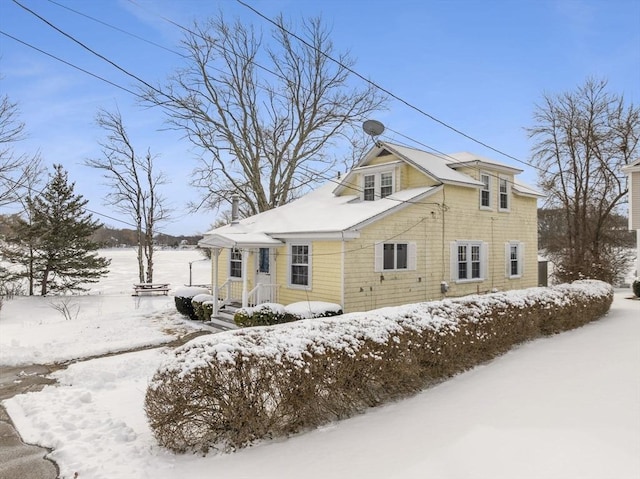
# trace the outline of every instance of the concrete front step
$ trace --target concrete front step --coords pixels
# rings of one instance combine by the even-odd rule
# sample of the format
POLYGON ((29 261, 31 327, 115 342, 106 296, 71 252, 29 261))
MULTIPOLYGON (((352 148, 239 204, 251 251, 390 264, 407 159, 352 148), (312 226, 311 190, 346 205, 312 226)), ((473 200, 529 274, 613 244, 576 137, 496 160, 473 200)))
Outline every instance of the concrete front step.
POLYGON ((218 317, 212 317, 209 321, 203 324, 211 326, 217 329, 228 330, 238 329, 238 327, 233 321, 233 317, 225 313, 219 313, 218 317))

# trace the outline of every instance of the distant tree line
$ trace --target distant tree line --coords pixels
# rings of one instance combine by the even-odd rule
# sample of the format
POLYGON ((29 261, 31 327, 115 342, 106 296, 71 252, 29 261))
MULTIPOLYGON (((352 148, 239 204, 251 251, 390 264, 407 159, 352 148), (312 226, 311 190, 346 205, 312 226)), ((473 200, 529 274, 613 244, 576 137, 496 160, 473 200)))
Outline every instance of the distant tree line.
MULTIPOLYGON (((101 247, 111 248, 127 246, 132 247, 137 246, 138 236, 137 230, 131 229, 118 229, 106 226, 102 226, 93 234, 92 239, 101 245, 101 247)), ((164 233, 156 233, 153 242, 156 246, 178 247, 183 244, 192 245, 196 245, 199 240, 203 238, 203 235, 172 235, 164 233)), ((0 225, 0 235, 2 232, 0 225)))

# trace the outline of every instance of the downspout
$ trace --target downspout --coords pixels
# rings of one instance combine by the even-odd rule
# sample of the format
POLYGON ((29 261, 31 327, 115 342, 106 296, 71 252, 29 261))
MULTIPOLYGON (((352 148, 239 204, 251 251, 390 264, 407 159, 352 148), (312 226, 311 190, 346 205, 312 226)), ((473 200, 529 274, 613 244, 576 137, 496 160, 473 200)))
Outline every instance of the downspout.
POLYGON ((212 316, 217 318, 219 311, 219 287, 218 283, 219 267, 219 256, 221 251, 219 247, 212 249, 213 261, 212 282, 213 290, 212 288, 213 298, 213 309, 212 316))
POLYGON ((248 260, 248 253, 249 253, 248 249, 241 249, 242 257, 242 307, 244 308, 248 307, 248 280, 247 276, 248 266, 247 264, 248 260))

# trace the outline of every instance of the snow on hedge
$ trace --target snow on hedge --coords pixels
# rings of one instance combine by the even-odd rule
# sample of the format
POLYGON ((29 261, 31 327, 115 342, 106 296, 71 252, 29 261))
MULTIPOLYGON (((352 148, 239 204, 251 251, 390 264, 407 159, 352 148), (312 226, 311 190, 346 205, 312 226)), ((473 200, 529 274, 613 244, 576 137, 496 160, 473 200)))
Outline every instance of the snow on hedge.
MULTIPOLYGON (((350 313, 329 318, 309 319, 275 326, 257 327, 198 337, 178 349, 161 366, 157 372, 177 373, 179 377, 184 377, 197 368, 204 367, 211 361, 234 363, 240 358, 248 355, 264 357, 278 364, 284 357, 302 366, 306 355, 324 353, 326 349, 343 350, 353 354, 366 340, 383 343, 404 329, 419 331, 429 329, 444 335, 457 330, 459 320, 463 316, 466 321, 480 321, 494 309, 509 306, 525 309, 537 305, 547 309, 565 306, 573 301, 612 296, 613 290, 609 284, 593 280, 584 280, 547 288, 533 288, 481 295, 472 295, 459 298, 391 307, 365 312, 350 313)), ((152 382, 150 388, 158 386, 152 382)))

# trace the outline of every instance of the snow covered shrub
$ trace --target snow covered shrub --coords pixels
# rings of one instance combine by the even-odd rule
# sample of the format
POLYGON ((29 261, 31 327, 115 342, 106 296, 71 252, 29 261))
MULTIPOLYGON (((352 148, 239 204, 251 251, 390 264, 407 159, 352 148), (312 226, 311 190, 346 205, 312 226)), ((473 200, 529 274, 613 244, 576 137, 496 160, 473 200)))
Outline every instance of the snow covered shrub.
POLYGON ((632 284, 632 289, 633 293, 635 296, 640 298, 640 278, 635 278, 632 284))
POLYGON ((285 312, 295 316, 299 319, 305 319, 327 317, 335 316, 343 314, 340 304, 317 301, 303 301, 301 302, 291 303, 285 307, 285 312))
POLYGON ((177 288, 174 293, 175 298, 174 299, 177 311, 193 320, 198 320, 198 318, 195 314, 191 299, 199 294, 208 294, 209 292, 207 288, 197 287, 184 287, 180 288, 177 288))
POLYGON ((239 326, 243 327, 275 325, 305 319, 336 316, 342 314, 341 306, 337 304, 317 301, 302 301, 285 306, 275 303, 264 303, 252 308, 243 308, 237 311, 234 316, 234 322, 239 326))
POLYGON ((193 308, 194 313, 197 319, 201 321, 209 321, 211 317, 211 312, 209 312, 208 317, 204 306, 205 302, 209 302, 213 301, 213 296, 209 294, 198 294, 191 299, 191 304, 193 308))
POLYGON ((235 324, 241 327, 262 326, 280 324, 297 320, 299 318, 286 313, 284 305, 276 303, 264 303, 254 307, 240 308, 234 315, 234 320, 235 324))
POLYGON ((607 311, 613 298, 612 286, 599 281, 579 281, 569 285, 472 296, 343 315, 332 318, 302 320, 282 325, 238 330, 196 338, 173 352, 152 378, 145 397, 145 410, 153 433, 161 445, 177 452, 218 450, 229 451, 269 438, 283 437, 352 415, 387 401, 405 396, 504 353, 515 344, 595 320, 607 311))

